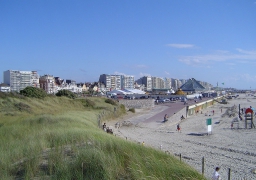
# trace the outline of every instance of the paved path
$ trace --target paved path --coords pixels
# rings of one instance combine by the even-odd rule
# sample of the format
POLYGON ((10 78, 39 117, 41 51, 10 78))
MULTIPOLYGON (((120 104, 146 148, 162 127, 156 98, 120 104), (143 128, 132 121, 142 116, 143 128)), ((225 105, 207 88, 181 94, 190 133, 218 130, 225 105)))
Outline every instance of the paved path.
MULTIPOLYGON (((118 121, 121 125, 123 121, 131 122, 134 125, 138 125, 141 127, 146 127, 154 129, 156 129, 160 128, 164 126, 171 126, 178 123, 180 119, 176 119, 172 118, 172 114, 173 115, 181 110, 185 107, 189 105, 190 106, 196 104, 193 100, 188 100, 186 105, 183 104, 185 103, 180 101, 165 103, 160 103, 151 109, 149 110, 138 109, 138 110, 135 114, 130 117, 122 117, 119 119, 108 122, 108 125, 113 128, 118 121), (169 121, 165 123, 163 122, 164 116, 166 113, 169 117, 169 121)), ((198 102, 198 103, 212 99, 210 98, 203 98, 202 100, 198 102)))
MULTIPOLYGON (((140 124, 140 126, 148 127, 153 128, 158 128, 162 126, 163 125, 171 125, 175 124, 180 120, 175 120, 171 118, 172 115, 178 112, 188 105, 192 105, 197 104, 193 101, 195 100, 189 100, 185 106, 183 102, 178 101, 174 102, 164 103, 160 103, 157 105, 151 110, 146 113, 133 117, 126 120, 131 122, 134 124, 140 124), (170 117, 168 122, 164 123, 163 120, 166 113, 169 117, 170 117)), ((204 98, 200 101, 196 103, 198 103, 209 100, 211 98, 204 98)))

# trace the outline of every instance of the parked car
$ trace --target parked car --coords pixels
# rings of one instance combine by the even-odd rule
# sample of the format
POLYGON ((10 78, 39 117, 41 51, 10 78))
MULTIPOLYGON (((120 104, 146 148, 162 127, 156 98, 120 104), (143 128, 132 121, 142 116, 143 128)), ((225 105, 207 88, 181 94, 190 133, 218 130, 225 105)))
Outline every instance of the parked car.
POLYGON ((158 103, 166 103, 171 101, 168 99, 158 99, 158 103))
POLYGON ((124 99, 130 99, 132 98, 128 96, 124 96, 124 99))
POLYGON ((164 101, 165 103, 170 102, 170 99, 164 99, 164 101))
POLYGON ((136 98, 133 96, 124 96, 124 99, 130 99, 131 100, 136 98))

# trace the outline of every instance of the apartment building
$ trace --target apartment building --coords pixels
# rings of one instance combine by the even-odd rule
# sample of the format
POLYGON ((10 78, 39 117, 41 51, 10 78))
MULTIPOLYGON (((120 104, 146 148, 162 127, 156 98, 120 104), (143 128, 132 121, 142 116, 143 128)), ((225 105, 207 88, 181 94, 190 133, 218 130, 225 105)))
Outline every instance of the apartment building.
POLYGON ((167 90, 171 89, 171 79, 169 78, 164 78, 164 89, 169 89, 167 90))
POLYGON ((114 75, 102 74, 101 76, 100 74, 99 81, 99 82, 104 84, 106 89, 106 91, 110 91, 116 89, 116 90, 120 90, 121 88, 121 75, 114 75))
POLYGON ((198 81, 201 85, 205 87, 206 90, 211 90, 213 87, 210 83, 202 81, 198 81))
POLYGON ((39 88, 40 87, 39 80, 39 76, 37 73, 37 71, 26 71, 10 70, 6 70, 8 71, 4 71, 4 83, 10 86, 10 90, 19 92, 19 91, 24 89, 29 86, 35 87, 39 88))
POLYGON ((178 79, 173 79, 172 77, 171 82, 171 86, 173 90, 177 91, 182 85, 183 84, 182 81, 181 81, 178 79))
POLYGON ((152 77, 152 89, 165 89, 164 85, 165 83, 164 84, 164 79, 159 77, 152 77))
POLYGON ((134 89, 134 85, 135 79, 134 81, 134 76, 128 75, 121 75, 121 89, 134 89))
POLYGON ((43 75, 45 76, 41 76, 39 79, 40 88, 44 89, 48 94, 55 94, 57 91, 57 87, 55 83, 55 79, 54 76, 50 75, 43 75))
POLYGON ((186 79, 182 79, 178 80, 181 82, 181 85, 185 84, 188 80, 186 79))
POLYGON ((144 87, 143 91, 150 92, 152 91, 152 77, 150 76, 144 76, 140 78, 141 79, 136 80, 136 82, 138 85, 142 85, 144 87))

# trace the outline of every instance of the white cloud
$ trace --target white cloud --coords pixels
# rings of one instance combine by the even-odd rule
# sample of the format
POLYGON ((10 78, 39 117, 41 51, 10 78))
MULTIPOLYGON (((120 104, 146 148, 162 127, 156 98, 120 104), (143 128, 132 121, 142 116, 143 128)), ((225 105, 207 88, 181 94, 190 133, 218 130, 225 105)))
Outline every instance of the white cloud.
POLYGON ((229 82, 230 84, 239 83, 239 84, 245 82, 254 84, 252 83, 256 83, 256 75, 251 75, 247 73, 243 73, 245 74, 238 74, 234 75, 234 73, 232 76, 228 76, 223 79, 225 82, 229 82))
POLYGON ((135 70, 133 69, 139 70, 143 69, 147 69, 150 67, 148 65, 140 64, 134 64, 131 63, 123 65, 127 68, 131 69, 135 70))
POLYGON ((256 75, 252 75, 245 73, 247 74, 242 74, 241 77, 242 80, 249 82, 256 82, 256 75))
POLYGON ((241 53, 251 55, 255 55, 256 57, 256 51, 252 50, 254 51, 248 51, 238 48, 236 50, 241 53))
POLYGON ((139 77, 148 76, 152 76, 150 74, 146 73, 144 73, 140 72, 139 75, 139 77))
POLYGON ((191 48, 196 47, 192 44, 168 44, 166 45, 174 48, 191 48))
POLYGON ((170 73, 166 71, 164 72, 166 75, 170 75, 170 73))
POLYGON ((115 75, 125 75, 127 74, 115 71, 114 74, 115 75))
POLYGON ((142 64, 140 65, 136 65, 133 67, 138 68, 147 68, 148 66, 142 64))
POLYGON ((179 61, 184 63, 188 65, 192 65, 207 64, 211 62, 217 62, 232 61, 233 64, 235 60, 236 62, 241 61, 243 61, 245 64, 246 61, 250 62, 248 61, 256 60, 256 51, 246 51, 241 49, 237 49, 238 52, 236 53, 232 53, 225 51, 216 51, 216 53, 212 54, 199 55, 191 56, 186 56, 180 57, 179 61))
POLYGON ((232 63, 226 63, 226 65, 231 66, 235 66, 237 64, 230 62, 232 63))

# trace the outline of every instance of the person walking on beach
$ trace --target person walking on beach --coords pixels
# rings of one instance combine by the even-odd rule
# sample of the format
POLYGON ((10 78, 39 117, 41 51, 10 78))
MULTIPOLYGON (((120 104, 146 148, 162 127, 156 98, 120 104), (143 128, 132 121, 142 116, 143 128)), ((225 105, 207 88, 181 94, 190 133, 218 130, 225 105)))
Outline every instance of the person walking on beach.
POLYGON ((168 117, 166 113, 164 117, 164 122, 168 121, 168 117))
POLYGON ((218 172, 220 168, 218 167, 216 167, 214 172, 213 175, 212 180, 221 180, 220 174, 218 172))
POLYGON ((180 124, 177 124, 177 131, 180 132, 181 132, 181 129, 180 124))

